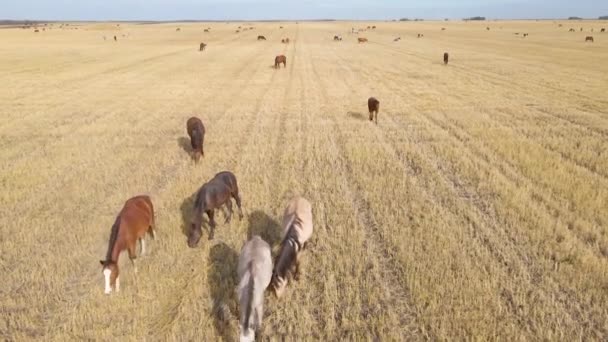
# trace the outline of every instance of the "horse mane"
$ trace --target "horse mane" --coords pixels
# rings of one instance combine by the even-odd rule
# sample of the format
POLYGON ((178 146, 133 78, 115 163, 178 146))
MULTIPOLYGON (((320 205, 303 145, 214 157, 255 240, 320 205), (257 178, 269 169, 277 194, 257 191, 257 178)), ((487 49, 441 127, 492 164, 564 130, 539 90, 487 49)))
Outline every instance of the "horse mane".
POLYGON ((253 266, 251 260, 247 266, 249 273, 249 279, 247 285, 246 284, 247 290, 246 295, 248 296, 245 309, 245 319, 243 323, 243 327, 247 329, 249 328, 250 320, 252 309, 254 293, 254 283, 253 266))
POLYGON ((115 220, 114 224, 112 226, 111 233, 109 241, 109 244, 106 256, 106 261, 111 261, 112 253, 114 247, 118 237, 118 233, 120 225, 120 215, 118 215, 115 220))
POLYGON ((301 245, 297 238, 297 235, 295 235, 294 225, 302 223, 301 219, 294 215, 294 216, 289 223, 289 227, 287 232, 280 245, 281 245, 280 253, 276 265, 277 274, 281 277, 285 276, 284 274, 289 267, 292 263, 298 251, 301 250, 301 245), (283 252, 288 247, 293 249, 293 254, 285 256, 283 252), (293 242, 295 246, 287 246, 289 239, 293 242))

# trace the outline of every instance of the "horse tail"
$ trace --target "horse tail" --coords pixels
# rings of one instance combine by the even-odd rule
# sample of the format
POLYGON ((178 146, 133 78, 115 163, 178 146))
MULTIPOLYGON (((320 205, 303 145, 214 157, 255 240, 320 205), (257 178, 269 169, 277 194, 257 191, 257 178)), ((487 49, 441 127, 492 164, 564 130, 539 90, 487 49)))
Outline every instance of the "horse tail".
POLYGON ((115 220, 114 224, 112 225, 110 238, 109 240, 109 244, 106 256, 106 261, 107 261, 111 260, 112 252, 115 245, 118 237, 118 233, 120 225, 120 215, 118 215, 115 220))

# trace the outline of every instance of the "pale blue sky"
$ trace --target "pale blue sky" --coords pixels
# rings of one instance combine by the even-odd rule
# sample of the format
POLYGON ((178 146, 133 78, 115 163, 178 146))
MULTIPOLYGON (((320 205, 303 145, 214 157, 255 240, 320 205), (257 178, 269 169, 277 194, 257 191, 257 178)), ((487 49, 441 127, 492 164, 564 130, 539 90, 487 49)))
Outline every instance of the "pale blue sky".
POLYGON ((213 20, 294 19, 319 19, 323 18, 344 19, 396 19, 401 17, 435 19, 449 18, 454 19, 478 15, 490 18, 525 18, 562 18, 570 16, 578 16, 588 18, 596 18, 601 15, 608 15, 608 0, 452 0, 421 0, 417 1, 403 0, 274 0, 126 0, 0 0, 0 19, 76 20, 169 20, 186 19, 213 20))

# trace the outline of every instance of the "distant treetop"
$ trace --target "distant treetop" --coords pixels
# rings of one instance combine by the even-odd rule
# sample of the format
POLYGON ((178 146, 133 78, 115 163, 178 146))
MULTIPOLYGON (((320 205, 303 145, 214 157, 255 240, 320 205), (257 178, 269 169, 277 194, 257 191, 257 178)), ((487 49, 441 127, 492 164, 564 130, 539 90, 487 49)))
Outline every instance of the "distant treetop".
POLYGON ((608 15, 604 16, 601 16, 597 19, 602 20, 608 20, 608 15))
POLYGON ((572 16, 567 19, 569 20, 581 20, 582 18, 574 16, 572 16))
POLYGON ((482 21, 486 20, 486 18, 481 16, 477 16, 473 17, 463 19, 466 21, 470 20, 475 21, 482 21))

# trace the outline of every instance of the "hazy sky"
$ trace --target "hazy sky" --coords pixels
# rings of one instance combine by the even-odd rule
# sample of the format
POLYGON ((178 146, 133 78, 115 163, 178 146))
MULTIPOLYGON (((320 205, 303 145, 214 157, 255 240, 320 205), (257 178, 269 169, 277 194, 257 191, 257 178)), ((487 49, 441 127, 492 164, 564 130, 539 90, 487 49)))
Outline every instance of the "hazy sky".
POLYGON ((479 15, 494 18, 562 18, 570 16, 578 16, 588 18, 596 18, 601 15, 608 15, 608 0, 451 0, 421 0, 417 1, 403 0, 264 0, 117 0, 0 0, 0 19, 80 20, 165 20, 188 19, 234 20, 239 19, 249 20, 256 19, 318 19, 322 18, 345 19, 397 19, 401 17, 435 19, 451 18, 455 19, 479 15))

